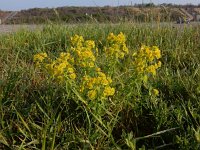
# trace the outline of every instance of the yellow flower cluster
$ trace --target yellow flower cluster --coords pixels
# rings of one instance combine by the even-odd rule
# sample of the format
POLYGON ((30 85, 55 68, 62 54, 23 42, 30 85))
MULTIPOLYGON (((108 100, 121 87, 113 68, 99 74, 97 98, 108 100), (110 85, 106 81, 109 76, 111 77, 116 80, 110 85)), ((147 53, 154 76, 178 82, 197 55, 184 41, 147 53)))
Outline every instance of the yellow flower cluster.
POLYGON ((74 58, 68 53, 62 52, 59 57, 54 60, 53 60, 49 58, 48 57, 46 53, 41 53, 34 55, 34 61, 35 61, 37 66, 41 67, 42 66, 49 74, 49 75, 55 79, 59 80, 60 82, 64 81, 65 77, 69 77, 69 78, 74 80, 76 77, 75 70, 73 66, 74 60, 74 58), (47 58, 49 59, 45 62, 43 62, 45 58, 47 58))
POLYGON ((94 41, 90 40, 87 40, 85 41, 82 36, 75 35, 74 37, 71 37, 71 41, 72 45, 71 50, 74 56, 76 62, 76 66, 77 65, 81 67, 94 67, 96 57, 95 59, 95 57, 93 51, 95 49, 95 45, 94 41))
POLYGON ((112 57, 119 59, 117 58, 123 59, 125 55, 129 53, 129 51, 127 47, 125 41, 126 43, 126 40, 125 35, 121 32, 117 35, 112 34, 114 33, 110 33, 107 38, 108 46, 109 47, 104 47, 104 50, 106 54, 109 58, 114 58, 112 57))
POLYGON ((112 80, 109 76, 108 78, 105 73, 104 74, 98 66, 97 68, 96 59, 94 53, 98 51, 96 47, 95 46, 95 42, 91 40, 86 40, 81 36, 76 35, 72 37, 71 38, 71 43, 72 45, 71 50, 70 48, 68 52, 63 52, 55 59, 51 59, 44 53, 37 54, 33 57, 35 62, 40 64, 40 68, 41 68, 45 69, 50 76, 54 79, 56 79, 60 82, 62 83, 66 81, 67 79, 71 79, 77 84, 80 89, 79 91, 84 95, 84 94, 91 100, 93 100, 99 98, 106 98, 106 97, 114 95, 115 91, 115 89, 110 86, 112 82, 112 80), (45 58, 49 58, 45 62, 43 61, 45 58))
MULTIPOLYGON (((69 80, 74 82, 69 82, 77 85, 73 87, 79 88, 77 90, 84 96, 91 100, 99 99, 104 99, 115 94, 115 88, 111 87, 112 79, 108 76, 98 67, 98 63, 95 56, 98 54, 98 50, 95 45, 95 42, 91 40, 85 40, 82 36, 76 35, 71 38, 71 48, 67 52, 63 52, 59 54, 59 56, 54 59, 49 58, 46 53, 39 53, 34 56, 34 60, 39 68, 44 70, 49 74, 52 79, 55 79, 62 83, 65 83, 69 80)), ((159 60, 161 57, 161 53, 158 47, 155 46, 151 47, 146 46, 142 46, 140 50, 133 55, 133 63, 130 67, 134 67, 134 72, 137 77, 142 77, 142 81, 147 81, 149 75, 156 75, 157 68, 161 67, 161 63, 159 60)), ((104 51, 106 55, 109 59, 105 65, 112 65, 112 59, 121 59, 130 52, 129 51, 125 43, 126 39, 124 34, 120 32, 117 36, 112 33, 110 33, 107 38, 107 46, 104 47, 104 51)), ((153 92, 156 95, 160 94, 158 90, 154 89, 153 92)), ((104 68, 109 68, 108 66, 104 68)))
POLYGON ((96 47, 95 49, 95 42, 91 40, 86 40, 86 42, 82 36, 75 35, 75 36, 71 38, 71 40, 72 46, 71 51, 74 55, 75 61, 77 66, 85 68, 93 68, 92 74, 94 75, 92 76, 89 74, 92 72, 85 72, 86 76, 85 74, 84 76, 81 80, 80 92, 84 93, 86 92, 89 99, 92 100, 96 99, 98 97, 106 97, 114 95, 115 91, 115 89, 110 87, 110 85, 112 82, 111 78, 106 76, 101 70, 101 69, 95 66, 95 63, 96 59, 94 54, 94 50, 97 54, 98 51, 96 47))
POLYGON ((138 74, 151 73, 152 75, 156 75, 156 71, 160 66, 161 68, 161 62, 156 60, 161 59, 161 53, 158 47, 156 46, 150 47, 146 46, 142 46, 140 50, 136 53, 134 53, 133 57, 134 59, 133 64, 138 74))
POLYGON ((44 60, 44 59, 48 57, 46 53, 39 53, 35 55, 34 56, 34 62, 37 62, 37 64, 35 65, 40 66, 40 62, 41 64, 44 60))
MULTIPOLYGON (((88 91, 88 93, 87 94, 90 99, 93 100, 99 95, 103 97, 106 97, 114 95, 115 91, 115 89, 111 87, 110 86, 111 82, 112 84, 112 80, 111 78, 106 76, 102 71, 97 71, 95 74, 97 75, 94 77, 89 76, 89 75, 84 76, 82 80, 83 80, 80 90, 81 92, 88 91)), ((95 69, 98 70, 100 70, 100 68, 95 69)))
POLYGON ((76 80, 76 77, 75 68, 73 67, 74 59, 71 55, 70 53, 61 52, 59 57, 54 60, 50 60, 48 64, 47 62, 44 66, 49 73, 52 77, 57 79, 62 82, 64 81, 66 77, 67 77, 74 80, 75 78, 76 80))

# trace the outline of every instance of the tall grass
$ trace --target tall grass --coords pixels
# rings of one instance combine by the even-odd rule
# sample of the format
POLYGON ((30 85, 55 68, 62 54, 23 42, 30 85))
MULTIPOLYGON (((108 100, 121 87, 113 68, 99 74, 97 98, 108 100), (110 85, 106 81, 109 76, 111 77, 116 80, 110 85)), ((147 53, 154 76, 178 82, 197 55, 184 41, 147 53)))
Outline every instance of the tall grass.
MULTIPOLYGON (((81 25, 73 25, 61 26, 57 25, 47 26, 42 29, 31 31, 23 30, 15 33, 4 35, 0 37, 0 149, 109 149, 199 149, 200 147, 200 76, 200 68, 199 64, 200 58, 200 26, 173 27, 173 25, 157 25, 151 26, 147 25, 125 24, 104 24, 100 25, 94 24, 83 24, 81 25), (141 45, 158 46, 162 52, 162 66, 159 70, 156 77, 150 81, 152 85, 160 91, 159 96, 153 98, 149 96, 146 88, 142 86, 142 92, 138 98, 128 96, 134 94, 131 90, 124 89, 124 94, 120 93, 112 99, 113 103, 109 107, 97 104, 99 110, 103 111, 103 116, 98 112, 93 112, 84 104, 79 92, 68 85, 64 86, 60 86, 51 81, 45 80, 45 75, 34 67, 33 59, 33 55, 39 52, 46 52, 55 57, 59 52, 65 51, 70 48, 70 37, 76 34, 81 35, 86 39, 93 39, 100 48, 106 41, 106 37, 111 32, 116 33, 123 32, 127 38, 127 46, 132 53, 140 49, 141 45)), ((122 75, 116 80, 116 85, 123 86, 123 82, 127 77, 122 75)))

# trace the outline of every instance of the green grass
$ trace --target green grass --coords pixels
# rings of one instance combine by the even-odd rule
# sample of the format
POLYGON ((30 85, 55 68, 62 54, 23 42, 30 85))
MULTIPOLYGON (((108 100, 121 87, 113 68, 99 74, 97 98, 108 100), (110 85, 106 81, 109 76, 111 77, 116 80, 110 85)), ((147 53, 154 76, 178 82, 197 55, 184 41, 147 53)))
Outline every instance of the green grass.
MULTIPOLYGON (((200 45, 200 26, 190 27, 155 26, 151 27, 145 25, 141 26, 132 24, 106 24, 102 25, 90 24, 60 26, 59 25, 47 26, 43 30, 27 31, 25 30, 10 34, 0 36, 0 149, 105 149, 179 149, 200 149, 200 45), (135 95, 136 90, 132 90, 131 86, 136 86, 140 83, 129 84, 127 75, 122 75, 114 79, 115 86, 119 86, 119 90, 116 95, 103 104, 97 102, 94 106, 95 110, 82 102, 86 100, 82 98, 79 92, 70 85, 61 86, 45 79, 45 75, 35 69, 33 61, 33 55, 39 52, 46 52, 50 54, 55 55, 70 48, 70 37, 76 34, 82 35, 86 39, 93 39, 100 49, 106 41, 106 37, 111 32, 116 33, 123 32, 127 38, 127 45, 131 53, 139 49, 142 44, 150 46, 158 46, 162 53, 162 66, 159 70, 156 77, 151 79, 150 83, 153 87, 158 89, 160 93, 158 97, 152 97, 148 95, 148 91, 143 86, 139 97, 135 95)), ((103 57, 99 62, 103 63, 103 57)), ((128 58, 126 64, 130 63, 128 58)), ((116 72, 120 73, 118 69, 116 72)))

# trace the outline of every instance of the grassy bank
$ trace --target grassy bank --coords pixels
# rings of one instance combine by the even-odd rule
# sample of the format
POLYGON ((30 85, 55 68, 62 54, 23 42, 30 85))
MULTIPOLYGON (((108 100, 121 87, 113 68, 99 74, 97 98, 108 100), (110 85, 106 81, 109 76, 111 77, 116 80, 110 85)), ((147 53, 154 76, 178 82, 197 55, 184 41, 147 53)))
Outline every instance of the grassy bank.
POLYGON ((16 33, 4 35, 0 37, 0 149, 115 149, 199 149, 200 147, 200 99, 200 72, 199 68, 200 54, 200 26, 182 27, 162 26, 156 25, 152 27, 129 24, 123 24, 113 25, 109 24, 103 25, 90 24, 88 25, 78 25, 62 27, 58 25, 48 26, 41 30, 28 31, 24 30, 16 33), (43 68, 37 66, 33 59, 35 54, 46 52, 53 61, 58 58, 61 52, 70 52, 71 47, 75 47, 70 40, 75 34, 83 36, 87 40, 94 40, 95 44, 98 49, 98 55, 93 51, 95 55, 95 66, 97 66, 108 76, 112 77, 112 82, 110 86, 115 89, 115 93, 105 98, 98 96, 92 101, 86 94, 79 92, 79 87, 82 83, 81 77, 84 74, 83 69, 76 64, 74 67, 77 74, 77 80, 73 80, 67 77, 60 83, 43 68), (161 57, 159 59, 162 63, 161 67, 156 70, 156 76, 149 73, 138 74, 135 68, 138 65, 134 63, 143 44, 150 47, 156 46, 161 50, 161 57), (123 58, 114 58, 115 53, 108 57, 105 51, 105 48, 113 45, 107 41, 110 33, 119 34, 121 31, 126 37, 126 45, 129 51, 123 58), (148 80, 141 79, 143 75, 147 76, 148 80))

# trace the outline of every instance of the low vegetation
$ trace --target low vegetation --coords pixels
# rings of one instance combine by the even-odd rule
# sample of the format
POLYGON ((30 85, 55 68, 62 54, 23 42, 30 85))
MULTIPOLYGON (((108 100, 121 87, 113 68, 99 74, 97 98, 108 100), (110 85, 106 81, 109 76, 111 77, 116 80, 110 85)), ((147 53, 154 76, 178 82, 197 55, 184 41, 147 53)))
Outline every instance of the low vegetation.
POLYGON ((188 26, 176 27, 155 25, 151 27, 145 25, 139 26, 128 23, 124 24, 105 24, 101 25, 93 24, 71 25, 67 26, 55 25, 49 25, 41 29, 32 31, 22 30, 15 33, 0 36, 0 136, 0 149, 115 149, 200 149, 200 143, 200 68, 199 64, 200 58, 200 26, 188 26))

